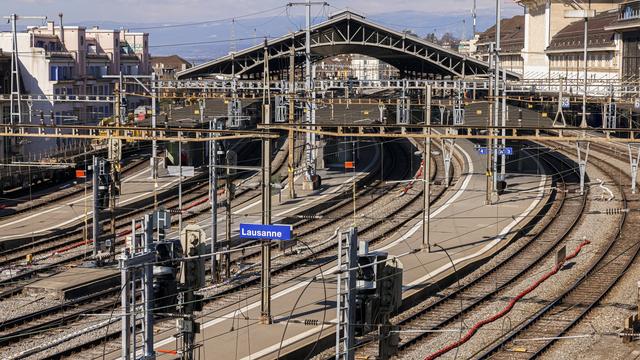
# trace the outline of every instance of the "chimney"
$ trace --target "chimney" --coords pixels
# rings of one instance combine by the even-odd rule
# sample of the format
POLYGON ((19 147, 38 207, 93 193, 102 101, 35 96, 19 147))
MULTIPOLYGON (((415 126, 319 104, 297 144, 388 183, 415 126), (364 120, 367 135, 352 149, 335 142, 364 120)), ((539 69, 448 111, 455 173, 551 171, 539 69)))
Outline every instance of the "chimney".
POLYGON ((55 32, 54 21, 47 21, 47 30, 51 32, 55 35, 55 32))
POLYGON ((64 31, 63 24, 63 13, 61 12, 57 15, 59 15, 60 21, 60 38, 63 48, 65 45, 64 31))

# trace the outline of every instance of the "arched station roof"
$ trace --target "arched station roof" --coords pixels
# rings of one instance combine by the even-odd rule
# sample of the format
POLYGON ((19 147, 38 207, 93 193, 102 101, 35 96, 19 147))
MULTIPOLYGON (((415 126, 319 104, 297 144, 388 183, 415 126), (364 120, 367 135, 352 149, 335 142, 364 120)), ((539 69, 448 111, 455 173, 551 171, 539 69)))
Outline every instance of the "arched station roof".
MULTIPOLYGON (((314 61, 341 54, 363 54, 383 61, 395 67, 408 77, 425 77, 429 75, 436 75, 457 77, 468 76, 482 76, 488 74, 489 68, 487 63, 411 35, 386 28, 350 11, 343 11, 316 25, 311 28, 311 52, 314 61)), ((177 74, 179 79, 205 78, 218 74, 256 76, 263 72, 264 54, 264 44, 260 44, 193 67, 177 74)), ((304 63, 305 31, 299 31, 267 42, 270 71, 280 71, 289 68, 291 50, 294 49, 296 66, 304 63)), ((508 73, 512 77, 519 77, 514 73, 508 73)))

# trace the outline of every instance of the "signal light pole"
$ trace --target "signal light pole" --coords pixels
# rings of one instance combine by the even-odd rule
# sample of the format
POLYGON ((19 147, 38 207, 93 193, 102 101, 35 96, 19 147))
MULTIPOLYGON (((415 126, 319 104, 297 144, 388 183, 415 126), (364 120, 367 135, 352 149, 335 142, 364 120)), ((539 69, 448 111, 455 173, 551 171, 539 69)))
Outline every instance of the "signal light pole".
POLYGON ((93 257, 97 256, 99 248, 98 245, 98 241, 100 234, 99 228, 100 224, 100 217, 99 194, 99 158, 95 156, 93 158, 92 178, 93 208, 93 226, 92 230, 93 244, 93 257))
MULTIPOLYGON (((262 324, 271 324, 272 320, 271 313, 271 276, 270 272, 271 266, 271 242, 262 240, 261 253, 262 258, 261 281, 261 318, 260 320, 262 324)), ((262 224, 269 225, 271 222, 271 140, 263 138, 262 143, 262 224)), ((264 47, 264 75, 265 89, 263 93, 263 105, 262 114, 263 124, 267 125, 270 124, 270 94, 268 90, 269 78, 269 56, 267 40, 265 38, 264 47)))
MULTIPOLYGON (((423 174, 422 178, 423 182, 423 227, 422 248, 427 250, 429 252, 431 251, 430 240, 430 184, 431 158, 431 138, 425 138, 425 140, 423 155, 423 174)), ((431 132, 431 99, 432 91, 431 84, 428 84, 426 88, 425 113, 425 124, 427 127, 426 131, 429 136, 431 132)))

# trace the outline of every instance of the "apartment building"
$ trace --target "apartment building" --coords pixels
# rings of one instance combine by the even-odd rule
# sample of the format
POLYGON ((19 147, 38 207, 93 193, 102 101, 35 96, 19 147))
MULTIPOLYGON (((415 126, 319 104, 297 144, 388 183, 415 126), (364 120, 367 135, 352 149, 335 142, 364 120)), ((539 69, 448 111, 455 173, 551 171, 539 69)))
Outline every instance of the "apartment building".
MULTIPOLYGON (((142 33, 77 26, 56 26, 52 20, 44 26, 34 26, 17 34, 18 52, 22 87, 24 94, 35 95, 113 95, 115 79, 105 79, 104 75, 131 74, 150 74, 151 69, 147 33, 142 33)), ((57 124, 93 124, 113 114, 113 105, 109 103, 65 102, 52 101, 47 102, 37 101, 22 105, 22 122, 52 121, 57 124)), ((62 141, 51 140, 29 142, 17 152, 24 153, 39 152, 66 144, 62 141)), ((12 50, 12 33, 3 31, 0 35, 0 47, 6 53, 12 50)), ((128 102, 129 109, 146 100, 142 98, 130 98, 128 102)), ((129 93, 135 91, 135 85, 127 85, 129 93)), ((2 121, 8 121, 6 113, 2 121)))
POLYGON ((157 75, 158 79, 163 80, 172 80, 176 79, 176 73, 187 69, 192 67, 192 64, 183 58, 177 55, 172 55, 168 56, 155 56, 151 57, 151 65, 153 72, 157 75))

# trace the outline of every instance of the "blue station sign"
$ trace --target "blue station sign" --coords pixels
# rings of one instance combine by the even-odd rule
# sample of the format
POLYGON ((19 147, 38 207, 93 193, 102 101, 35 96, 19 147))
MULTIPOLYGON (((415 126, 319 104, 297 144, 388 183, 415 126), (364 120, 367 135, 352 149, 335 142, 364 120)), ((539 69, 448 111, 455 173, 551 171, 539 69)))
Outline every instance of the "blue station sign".
POLYGON ((253 239, 276 240, 286 241, 287 240, 291 240, 291 225, 274 225, 252 224, 244 224, 240 223, 240 238, 253 239))
MULTIPOLYGON (((513 148, 511 147, 501 147, 497 148, 498 155, 505 155, 509 156, 513 155, 513 148)), ((487 147, 478 147, 477 150, 480 155, 488 155, 490 151, 487 147)))

